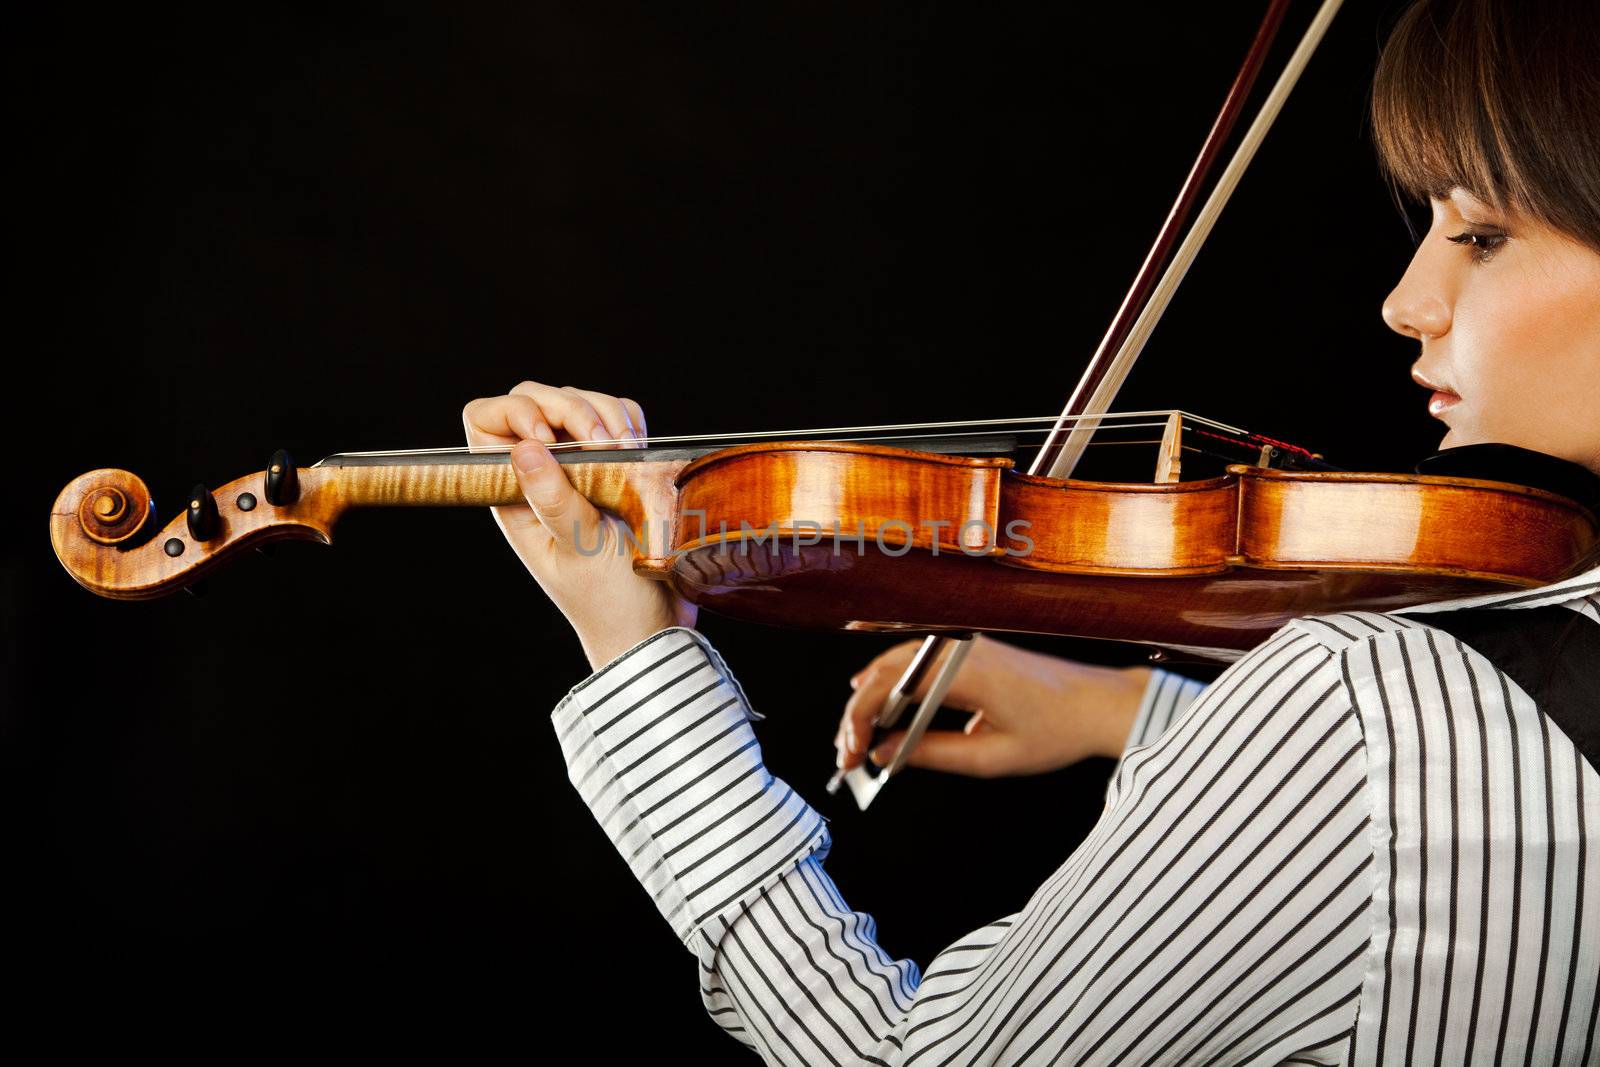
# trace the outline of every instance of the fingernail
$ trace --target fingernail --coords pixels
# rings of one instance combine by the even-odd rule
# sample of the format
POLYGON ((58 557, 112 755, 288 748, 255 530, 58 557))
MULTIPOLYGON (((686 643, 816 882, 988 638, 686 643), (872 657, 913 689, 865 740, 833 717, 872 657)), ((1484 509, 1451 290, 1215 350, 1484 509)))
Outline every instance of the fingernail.
POLYGON ((874 765, 880 767, 884 766, 889 754, 888 754, 882 746, 869 752, 868 757, 874 765))
POLYGON ((610 439, 610 434, 603 424, 597 423, 590 430, 588 434, 588 440, 593 441, 605 441, 610 439))
POLYGON ((549 460, 549 453, 540 443, 529 440, 525 440, 513 448, 511 455, 512 461, 517 470, 524 473, 530 473, 539 469, 549 460))
POLYGON ((843 748, 836 748, 836 769, 843 769, 846 756, 843 748))
POLYGON ((845 740, 847 749, 852 752, 856 751, 858 747, 856 736, 853 724, 846 726, 845 740))

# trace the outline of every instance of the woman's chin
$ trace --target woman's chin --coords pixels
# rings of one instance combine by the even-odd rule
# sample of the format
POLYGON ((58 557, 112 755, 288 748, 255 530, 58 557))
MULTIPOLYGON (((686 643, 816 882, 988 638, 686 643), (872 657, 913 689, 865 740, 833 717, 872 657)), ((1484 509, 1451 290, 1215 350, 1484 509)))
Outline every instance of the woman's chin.
POLYGON ((1442 450, 1467 446, 1494 440, 1469 427, 1449 427, 1437 447, 1438 450, 1442 450))

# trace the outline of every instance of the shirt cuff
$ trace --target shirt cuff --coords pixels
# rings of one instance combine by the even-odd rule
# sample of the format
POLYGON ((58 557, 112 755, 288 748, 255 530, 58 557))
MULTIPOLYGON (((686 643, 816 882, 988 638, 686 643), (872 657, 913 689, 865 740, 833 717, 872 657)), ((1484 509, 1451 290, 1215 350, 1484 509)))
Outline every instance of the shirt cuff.
POLYGON ((663 630, 625 652, 570 691, 551 713, 572 784, 680 939, 696 952, 695 933, 724 916, 731 917, 777 882, 788 869, 807 855, 827 852, 826 819, 765 768, 750 722, 760 720, 719 654, 699 632, 682 627, 663 630))
POLYGON ((1124 761, 1130 752, 1155 742, 1207 688, 1206 684, 1169 671, 1157 668, 1153 669, 1116 767, 1112 773, 1107 792, 1108 803, 1124 761))
POLYGON ((1153 669, 1124 747, 1124 756, 1129 750, 1152 743, 1165 733, 1169 727, 1205 690, 1206 684, 1166 670, 1153 669))

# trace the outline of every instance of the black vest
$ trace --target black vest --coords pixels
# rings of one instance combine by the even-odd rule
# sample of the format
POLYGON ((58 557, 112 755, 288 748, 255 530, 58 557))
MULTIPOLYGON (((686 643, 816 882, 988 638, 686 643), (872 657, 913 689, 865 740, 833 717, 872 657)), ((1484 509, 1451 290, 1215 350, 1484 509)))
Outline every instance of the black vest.
POLYGON ((1571 740, 1593 769, 1600 771, 1600 625, 1569 607, 1553 605, 1527 609, 1479 608, 1421 614, 1410 618, 1453 634, 1517 683, 1571 740))

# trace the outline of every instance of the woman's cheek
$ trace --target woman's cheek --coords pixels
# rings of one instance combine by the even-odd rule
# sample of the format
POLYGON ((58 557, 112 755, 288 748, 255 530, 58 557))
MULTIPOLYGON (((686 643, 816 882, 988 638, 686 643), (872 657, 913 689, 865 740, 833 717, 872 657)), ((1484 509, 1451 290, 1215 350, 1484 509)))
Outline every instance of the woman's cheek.
POLYGON ((1472 431, 1476 441, 1502 441, 1587 464, 1600 452, 1600 421, 1593 416, 1600 407, 1600 320, 1591 322, 1588 294, 1554 293, 1523 292, 1520 300, 1500 306, 1492 322, 1485 323, 1475 354, 1471 386, 1485 398, 1472 431))

